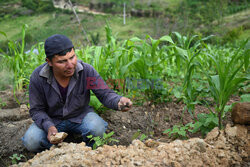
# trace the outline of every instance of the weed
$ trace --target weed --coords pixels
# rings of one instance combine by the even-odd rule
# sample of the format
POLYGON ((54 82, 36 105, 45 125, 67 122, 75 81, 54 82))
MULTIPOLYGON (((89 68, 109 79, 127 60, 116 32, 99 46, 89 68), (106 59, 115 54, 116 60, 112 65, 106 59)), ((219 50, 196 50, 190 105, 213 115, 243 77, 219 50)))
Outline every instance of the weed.
POLYGON ((149 137, 145 134, 140 132, 142 131, 138 129, 137 132, 134 133, 132 137, 132 140, 139 139, 141 141, 143 141, 147 138, 149 137), (139 136, 140 136, 140 137, 139 138, 139 136))
POLYGON ((194 129, 194 125, 193 123, 189 123, 185 125, 174 125, 173 128, 170 128, 164 131, 163 133, 165 133, 169 135, 169 137, 173 138, 174 139, 178 138, 181 139, 187 139, 187 132, 189 132, 187 131, 192 132, 193 127, 194 129))
POLYGON ((13 155, 8 157, 12 160, 12 164, 16 164, 20 161, 21 161, 23 157, 26 161, 27 160, 25 156, 22 154, 13 154, 13 155))
POLYGON ((105 133, 104 132, 103 137, 97 136, 94 137, 93 135, 91 135, 87 136, 88 139, 90 139, 90 141, 95 141, 94 146, 93 144, 93 149, 97 149, 95 148, 105 145, 103 144, 108 144, 114 142, 119 142, 119 140, 112 138, 112 136, 114 133, 113 131, 107 134, 105 133))
POLYGON ((208 114, 202 113, 198 114, 197 117, 197 122, 194 123, 193 128, 190 132, 195 133, 199 131, 201 132, 203 137, 209 132, 213 129, 218 126, 218 117, 212 112, 208 114))
POLYGON ((239 101, 244 102, 250 102, 250 94, 243 94, 245 95, 241 95, 241 100, 239 101))
POLYGON ((5 101, 4 103, 0 97, 0 108, 5 107, 7 105, 5 101))

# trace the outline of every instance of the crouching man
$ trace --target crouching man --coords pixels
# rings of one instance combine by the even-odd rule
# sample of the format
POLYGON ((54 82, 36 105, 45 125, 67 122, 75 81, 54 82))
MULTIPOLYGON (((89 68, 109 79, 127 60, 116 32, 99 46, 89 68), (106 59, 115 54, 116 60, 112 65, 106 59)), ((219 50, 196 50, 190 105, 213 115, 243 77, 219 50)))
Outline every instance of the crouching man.
POLYGON ((30 151, 35 152, 39 152, 49 148, 54 144, 58 144, 51 141, 51 136, 52 136, 59 132, 64 132, 81 134, 84 142, 89 146, 94 145, 88 141, 87 135, 102 136, 106 129, 108 124, 100 117, 99 117, 89 105, 90 99, 90 88, 101 102, 107 107, 116 110, 129 110, 133 104, 128 98, 117 95, 113 90, 106 88, 100 88, 93 86, 89 86, 88 78, 95 78, 100 83, 105 83, 95 69, 90 65, 78 60, 71 40, 65 36, 56 34, 57 35, 50 36, 45 42, 46 63, 36 68, 30 78, 29 92, 30 114, 34 122, 26 132, 22 139, 24 146, 30 151))

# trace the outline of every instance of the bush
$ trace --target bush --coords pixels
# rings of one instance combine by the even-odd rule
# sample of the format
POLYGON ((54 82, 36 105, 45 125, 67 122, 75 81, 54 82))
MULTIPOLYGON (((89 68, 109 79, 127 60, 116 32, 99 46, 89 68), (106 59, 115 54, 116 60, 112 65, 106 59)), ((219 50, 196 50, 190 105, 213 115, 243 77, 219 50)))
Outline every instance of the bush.
POLYGON ((51 0, 44 0, 39 2, 39 6, 37 10, 39 12, 50 12, 55 10, 53 3, 51 0))
POLYGON ((238 27, 228 31, 222 39, 223 43, 232 42, 239 38, 239 37, 243 32, 243 27, 241 26, 242 27, 238 27))
POLYGON ((22 0, 22 6, 37 12, 50 12, 54 10, 55 9, 53 5, 53 2, 50 0, 22 0))
POLYGON ((22 6, 32 10, 35 11, 36 11, 36 10, 38 7, 38 0, 22 0, 22 6))

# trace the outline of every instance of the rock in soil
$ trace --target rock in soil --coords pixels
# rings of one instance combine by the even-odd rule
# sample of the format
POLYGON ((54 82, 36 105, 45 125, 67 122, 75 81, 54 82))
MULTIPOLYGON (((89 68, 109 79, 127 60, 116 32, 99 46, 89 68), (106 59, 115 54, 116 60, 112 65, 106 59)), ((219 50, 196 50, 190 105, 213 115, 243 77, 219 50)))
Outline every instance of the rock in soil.
POLYGON ((233 106, 232 115, 232 121, 237 124, 243 124, 250 125, 250 102, 245 102, 243 103, 239 103, 235 104, 234 108, 233 106))
POLYGON ((244 159, 248 158, 248 152, 249 140, 248 142, 249 135, 245 126, 238 125, 233 127, 227 125, 225 130, 219 130, 216 128, 207 135, 206 139, 194 138, 187 140, 176 140, 170 143, 163 143, 152 140, 148 140, 144 143, 139 140, 135 140, 128 146, 111 146, 105 145, 94 150, 85 146, 85 143, 76 144, 72 143, 62 143, 38 154, 32 159, 25 163, 21 163, 13 166, 26 167, 32 166, 36 167, 49 166, 57 167, 68 166, 85 166, 89 167, 108 166, 144 166, 148 167, 155 166, 194 166, 198 167, 209 166, 241 166, 244 159))

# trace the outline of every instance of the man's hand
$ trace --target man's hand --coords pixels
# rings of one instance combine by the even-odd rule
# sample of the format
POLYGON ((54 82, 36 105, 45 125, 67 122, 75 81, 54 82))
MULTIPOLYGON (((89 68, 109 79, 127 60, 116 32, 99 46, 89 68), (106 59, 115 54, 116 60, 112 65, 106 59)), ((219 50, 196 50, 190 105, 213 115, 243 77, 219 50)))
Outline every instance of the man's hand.
POLYGON ((51 140, 51 136, 55 136, 56 134, 57 132, 58 134, 58 131, 56 127, 55 126, 51 126, 48 130, 48 133, 47 138, 51 144, 57 144, 63 141, 53 142, 51 140))
POLYGON ((118 110, 123 111, 127 111, 132 107, 132 103, 131 100, 125 97, 121 97, 121 98, 118 104, 118 110))

